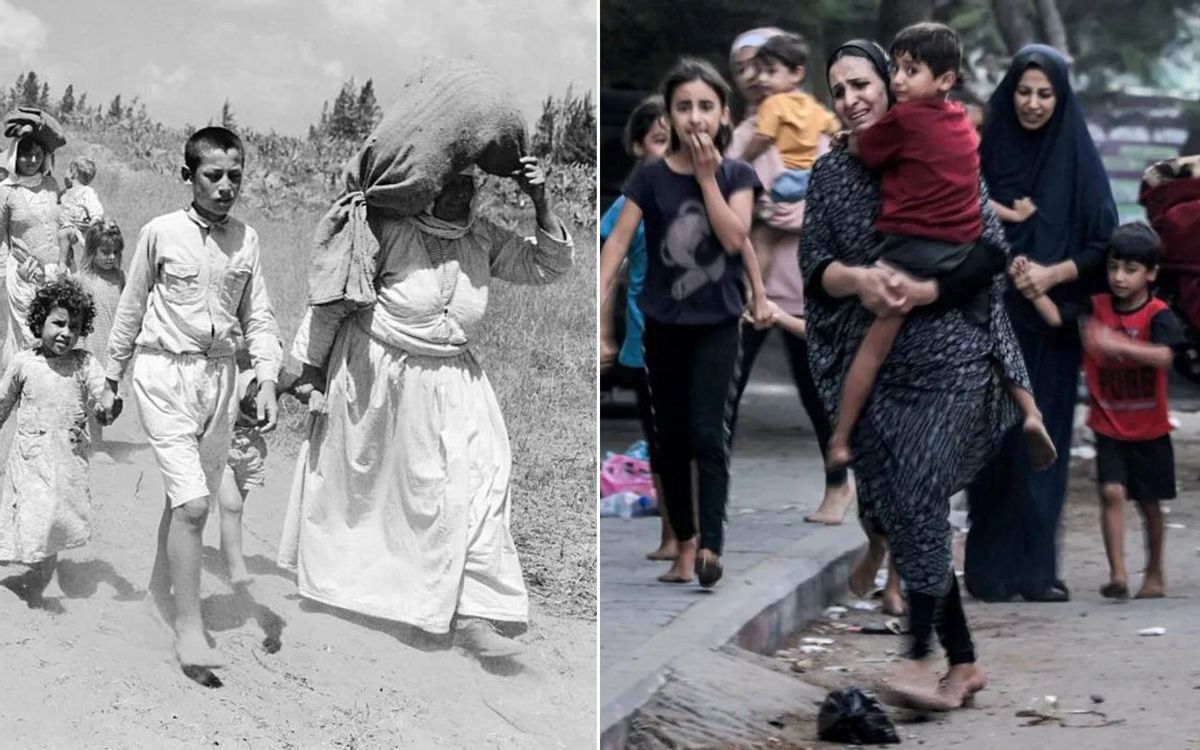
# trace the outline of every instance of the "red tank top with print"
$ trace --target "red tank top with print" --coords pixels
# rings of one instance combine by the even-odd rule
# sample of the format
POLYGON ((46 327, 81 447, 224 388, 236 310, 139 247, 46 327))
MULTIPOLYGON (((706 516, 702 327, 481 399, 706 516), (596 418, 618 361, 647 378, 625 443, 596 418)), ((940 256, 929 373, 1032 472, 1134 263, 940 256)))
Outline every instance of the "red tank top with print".
MULTIPOLYGON (((1119 440, 1140 441, 1158 438, 1171 432, 1167 411, 1167 371, 1127 359, 1095 356, 1085 351, 1084 359, 1086 380, 1090 398, 1089 427, 1099 434, 1119 440)), ((1165 303, 1153 297, 1139 309, 1128 313, 1122 313, 1114 308, 1112 294, 1096 294, 1092 299, 1092 321, 1138 341, 1150 342, 1152 321, 1159 312, 1168 309, 1165 303)))

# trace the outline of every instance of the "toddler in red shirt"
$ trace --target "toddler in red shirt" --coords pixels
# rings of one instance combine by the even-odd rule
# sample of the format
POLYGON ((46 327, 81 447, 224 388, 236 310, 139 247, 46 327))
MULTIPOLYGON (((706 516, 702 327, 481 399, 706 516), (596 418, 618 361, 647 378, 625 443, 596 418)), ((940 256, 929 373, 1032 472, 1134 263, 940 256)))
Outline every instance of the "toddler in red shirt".
POLYGON ((1122 599, 1129 597, 1123 550, 1123 517, 1125 500, 1136 501, 1146 533, 1147 558, 1144 578, 1136 598, 1160 598, 1166 593, 1162 565, 1164 546, 1164 521, 1160 501, 1176 497, 1174 463, 1167 409, 1167 369, 1174 359, 1174 351, 1188 343, 1181 324, 1164 302, 1154 297, 1150 288, 1156 277, 1161 243, 1151 228, 1141 222, 1119 226, 1109 243, 1107 273, 1110 292, 1091 297, 1091 314, 1083 329, 1085 376, 1090 399, 1088 426, 1094 431, 1097 451, 1096 463, 1102 510, 1102 533, 1110 567, 1110 580, 1099 590, 1104 597, 1122 599))
MULTIPOLYGON (((891 83, 896 102, 885 116, 863 132, 850 134, 847 146, 869 169, 880 173, 881 209, 875 227, 884 237, 879 249, 879 259, 920 278, 940 278, 960 268, 972 253, 985 253, 986 263, 998 273, 1006 265, 1003 251, 980 242, 982 227, 978 135, 963 106, 946 98, 956 82, 962 59, 961 43, 953 30, 939 23, 918 23, 901 30, 891 44, 894 70, 891 83)), ((846 375, 837 416, 837 423, 827 449, 827 470, 841 468, 851 461, 850 441, 853 429, 869 397, 876 378, 904 322, 904 317, 877 318, 868 330, 846 375)), ((1024 431, 1035 470, 1046 469, 1056 458, 1056 452, 1031 393, 1011 382, 1009 391, 1024 415, 1024 431)), ((989 286, 985 286, 966 303, 965 314, 983 326, 989 321, 989 286)))

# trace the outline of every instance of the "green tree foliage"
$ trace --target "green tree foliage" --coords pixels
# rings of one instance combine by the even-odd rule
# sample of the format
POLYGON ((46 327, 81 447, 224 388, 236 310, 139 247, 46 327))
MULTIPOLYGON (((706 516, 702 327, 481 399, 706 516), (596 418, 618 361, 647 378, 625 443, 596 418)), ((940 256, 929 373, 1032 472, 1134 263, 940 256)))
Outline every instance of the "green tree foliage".
POLYGON ((118 93, 110 103, 106 116, 111 120, 119 120, 123 117, 124 111, 121 101, 121 94, 118 93))
POLYGON ((41 93, 40 80, 35 72, 30 71, 24 80, 20 96, 20 106, 36 107, 39 105, 40 93, 41 93))

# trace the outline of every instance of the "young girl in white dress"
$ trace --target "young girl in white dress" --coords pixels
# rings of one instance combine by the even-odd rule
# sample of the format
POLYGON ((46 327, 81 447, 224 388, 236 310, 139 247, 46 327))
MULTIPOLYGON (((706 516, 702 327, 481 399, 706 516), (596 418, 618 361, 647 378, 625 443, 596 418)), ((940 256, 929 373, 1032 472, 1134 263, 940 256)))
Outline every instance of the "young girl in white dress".
POLYGON ((32 608, 44 608, 43 594, 53 576, 59 551, 85 545, 90 535, 91 504, 88 483, 88 463, 90 452, 88 413, 94 410, 101 422, 111 421, 115 399, 106 387, 103 367, 89 351, 74 348, 79 338, 91 331, 94 308, 89 295, 76 281, 62 277, 39 288, 32 299, 27 320, 36 345, 17 353, 0 380, 0 425, 16 410, 18 423, 0 490, 0 563, 21 563, 31 567, 25 575, 5 581, 32 608))

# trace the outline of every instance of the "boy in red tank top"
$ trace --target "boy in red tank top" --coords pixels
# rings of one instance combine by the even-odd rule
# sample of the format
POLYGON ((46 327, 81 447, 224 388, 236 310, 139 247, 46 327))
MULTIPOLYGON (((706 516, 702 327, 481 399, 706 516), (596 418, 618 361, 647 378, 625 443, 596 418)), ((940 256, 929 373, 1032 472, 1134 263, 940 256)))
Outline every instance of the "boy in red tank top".
POLYGON ((1102 509, 1102 533, 1110 566, 1110 581, 1099 589, 1104 597, 1122 599, 1129 597, 1123 547, 1124 501, 1135 501, 1142 517, 1147 541, 1147 560, 1143 582, 1136 598, 1162 598, 1165 588, 1163 572, 1164 524, 1160 501, 1176 497, 1173 452, 1167 410, 1167 369, 1173 361, 1174 349, 1186 343, 1183 327, 1165 303, 1153 296, 1150 287, 1156 278, 1160 243, 1152 229, 1141 222, 1119 226, 1110 240, 1107 265, 1109 292, 1092 297, 1090 318, 1083 327, 1085 376, 1090 398, 1088 424, 1096 437, 1098 482, 1102 509))

